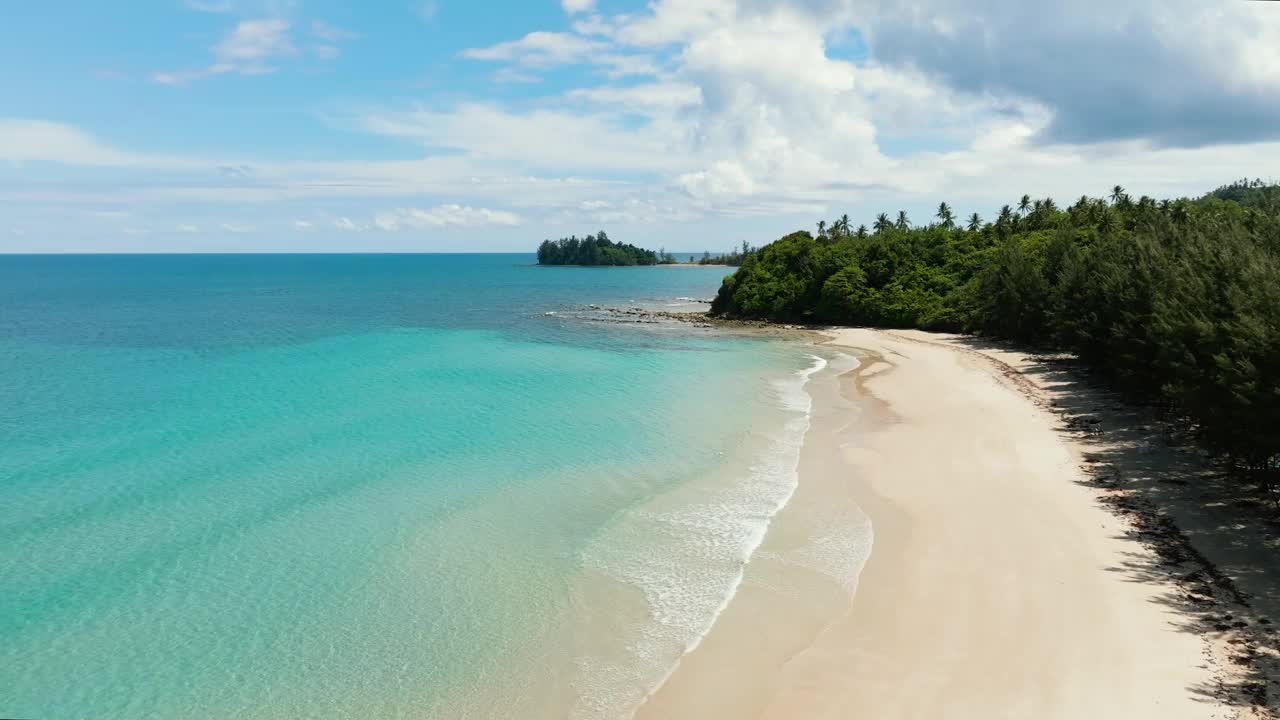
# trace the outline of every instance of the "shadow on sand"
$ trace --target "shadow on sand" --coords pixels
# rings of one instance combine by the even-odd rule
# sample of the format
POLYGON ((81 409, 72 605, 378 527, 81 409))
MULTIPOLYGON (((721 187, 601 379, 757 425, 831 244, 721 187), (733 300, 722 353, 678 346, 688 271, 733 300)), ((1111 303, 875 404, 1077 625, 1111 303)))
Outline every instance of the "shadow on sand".
POLYGON ((1096 490, 1099 501, 1127 520, 1129 528, 1122 539, 1144 546, 1147 551, 1135 550, 1111 570, 1131 582, 1151 584, 1159 588, 1154 600, 1173 612, 1178 630, 1204 638, 1206 664, 1215 671, 1216 683, 1189 688, 1196 696, 1228 703, 1257 717, 1276 717, 1280 691, 1280 524, 1276 513, 1180 433, 1154 419, 1154 413, 1126 403, 1095 380, 1074 360, 1061 356, 1034 356, 1014 368, 991 355, 1018 350, 1013 346, 983 338, 959 337, 952 342, 990 363, 1033 400, 1060 417, 1059 430, 1084 447, 1085 485, 1096 490))

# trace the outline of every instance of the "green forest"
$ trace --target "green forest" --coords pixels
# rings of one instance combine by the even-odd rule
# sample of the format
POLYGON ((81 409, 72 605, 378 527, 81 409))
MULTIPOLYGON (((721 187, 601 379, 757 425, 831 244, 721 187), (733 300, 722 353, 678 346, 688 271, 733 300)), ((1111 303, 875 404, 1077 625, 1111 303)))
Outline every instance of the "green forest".
POLYGON ((574 236, 557 240, 544 240, 540 245, 537 252, 538 264, 543 265, 619 266, 654 265, 664 262, 675 262, 665 251, 659 253, 623 243, 616 243, 609 239, 605 231, 601 230, 595 235, 589 235, 581 239, 574 236))
POLYGON ((905 212, 878 215, 871 226, 852 227, 848 216, 818 223, 816 235, 798 231, 750 253, 735 274, 726 277, 711 310, 716 315, 794 322, 974 332, 1050 350, 1068 351, 1132 398, 1158 406, 1165 416, 1191 426, 1206 445, 1272 483, 1280 466, 1280 186, 1255 180, 1232 183, 1196 199, 1158 200, 1145 196, 1135 199, 1118 185, 1104 198, 1082 197, 1067 207, 1025 195, 989 221, 974 213, 962 219, 944 202, 927 225, 914 224, 905 212))

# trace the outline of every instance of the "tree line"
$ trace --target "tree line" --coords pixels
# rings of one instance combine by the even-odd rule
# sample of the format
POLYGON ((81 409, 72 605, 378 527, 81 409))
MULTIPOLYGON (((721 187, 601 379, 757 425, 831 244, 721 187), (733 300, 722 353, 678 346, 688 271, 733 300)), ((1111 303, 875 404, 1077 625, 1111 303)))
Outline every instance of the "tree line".
POLYGON ((1135 199, 1118 185, 1104 198, 1082 197, 1067 207, 1025 195, 988 222, 975 213, 962 220, 943 202, 928 225, 913 225, 906 212, 878 215, 870 226, 852 228, 848 216, 818 223, 817 234, 793 233, 748 255, 737 272, 725 279, 712 307, 713 314, 787 321, 975 332, 1045 348, 1070 351, 1133 398, 1157 405, 1168 417, 1187 423, 1208 446, 1264 480, 1271 489, 1280 470, 1280 185, 1248 180, 1230 184, 1196 199, 1157 200, 1146 196, 1135 199))
POLYGON ((655 265, 664 262, 675 262, 664 250, 661 254, 629 244, 616 243, 609 239, 605 231, 601 230, 596 234, 580 239, 574 236, 553 241, 548 239, 541 243, 537 252, 538 264, 543 265, 622 266, 655 265))
POLYGON ((743 241, 741 247, 725 253, 713 254, 706 250, 700 258, 690 257, 690 263, 701 265, 724 265, 737 267, 742 265, 743 261, 755 250, 747 241, 743 241))

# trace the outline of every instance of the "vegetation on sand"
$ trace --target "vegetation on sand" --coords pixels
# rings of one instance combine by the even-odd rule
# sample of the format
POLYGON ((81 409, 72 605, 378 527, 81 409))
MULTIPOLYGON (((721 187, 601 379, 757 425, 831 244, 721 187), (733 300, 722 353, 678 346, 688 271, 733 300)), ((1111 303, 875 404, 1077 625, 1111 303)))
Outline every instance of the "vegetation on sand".
POLYGON ((774 320, 976 332, 1071 352, 1130 395, 1159 406, 1165 413, 1190 425, 1207 445, 1273 484, 1280 466, 1280 186, 1242 180, 1195 199, 1161 200, 1133 197, 1118 185, 1103 199, 1083 197, 1066 207, 1025 196, 988 222, 976 213, 960 219, 947 203, 939 204, 932 224, 913 226, 905 213, 879 215, 871 226, 852 228, 847 217, 819 224, 819 233, 795 232, 745 256, 740 269, 725 279, 712 307, 713 314, 774 320))

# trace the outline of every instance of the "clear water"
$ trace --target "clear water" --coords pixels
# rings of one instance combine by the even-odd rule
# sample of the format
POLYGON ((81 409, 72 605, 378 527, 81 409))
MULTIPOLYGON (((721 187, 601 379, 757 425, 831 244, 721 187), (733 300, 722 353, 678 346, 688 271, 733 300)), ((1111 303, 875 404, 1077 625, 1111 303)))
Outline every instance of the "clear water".
POLYGON ((807 405, 801 387, 814 358, 789 344, 729 337, 683 326, 625 326, 587 321, 571 311, 582 304, 662 306, 715 293, 723 268, 537 268, 520 255, 196 256, 0 257, 0 718, 626 717, 715 620, 773 513, 790 494, 807 405))

